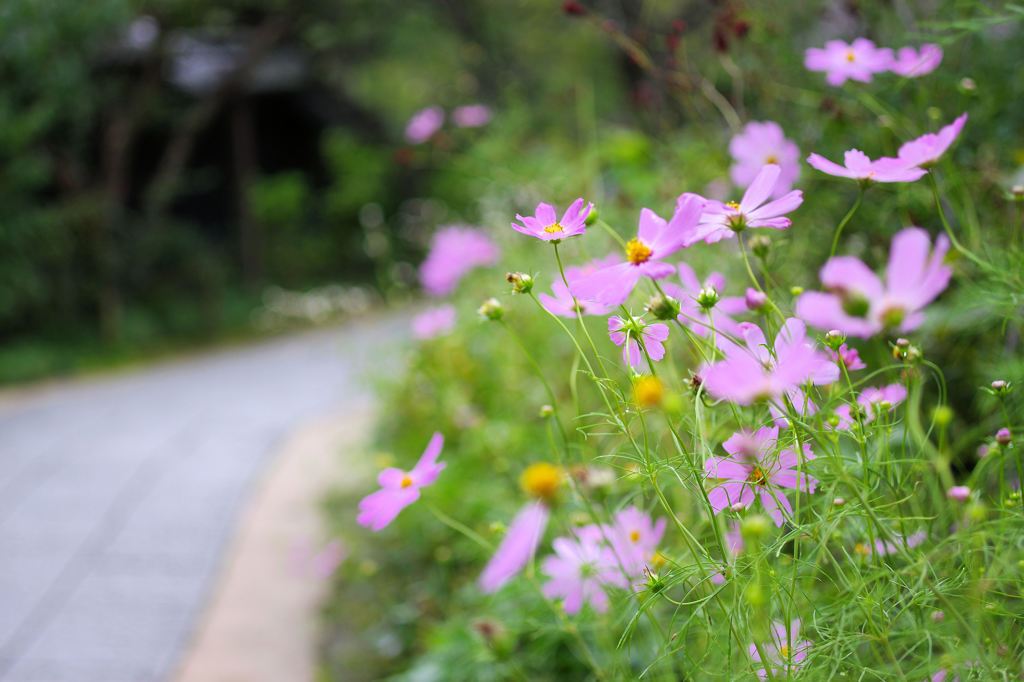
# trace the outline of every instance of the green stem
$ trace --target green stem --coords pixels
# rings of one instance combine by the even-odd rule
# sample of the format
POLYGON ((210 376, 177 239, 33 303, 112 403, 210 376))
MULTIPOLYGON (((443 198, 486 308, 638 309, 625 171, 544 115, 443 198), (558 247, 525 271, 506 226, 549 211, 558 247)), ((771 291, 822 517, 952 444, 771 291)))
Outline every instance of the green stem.
POLYGON ((837 248, 839 239, 843 229, 861 205, 865 191, 865 185, 860 185, 859 191, 857 199, 851 208, 839 224, 835 232, 834 237, 830 251, 829 258, 831 258, 835 255, 837 248))

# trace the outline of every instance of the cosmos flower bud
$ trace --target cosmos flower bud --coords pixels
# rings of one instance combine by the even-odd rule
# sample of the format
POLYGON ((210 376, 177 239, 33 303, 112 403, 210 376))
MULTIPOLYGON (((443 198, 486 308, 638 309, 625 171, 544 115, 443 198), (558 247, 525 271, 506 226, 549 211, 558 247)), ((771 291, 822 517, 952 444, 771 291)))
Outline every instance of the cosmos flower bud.
POLYGON ((591 226, 596 223, 599 218, 599 213, 597 207, 592 207, 585 220, 585 224, 587 227, 591 226))
POLYGON ((969 77, 963 77, 959 83, 959 87, 963 90, 967 92, 971 92, 975 90, 977 86, 975 80, 969 77))
POLYGON ((936 623, 940 623, 944 620, 945 616, 944 611, 938 610, 931 613, 930 616, 931 620, 936 623))
POLYGON ((846 336, 841 331, 833 329, 827 332, 824 337, 825 346, 833 350, 838 350, 846 340, 846 336))
POLYGON ((1024 184, 1017 184, 1012 186, 1011 191, 1011 195, 1015 200, 1020 201, 1024 201, 1024 184))
POLYGON ((995 438, 996 442, 1002 445, 1007 445, 1011 443, 1012 439, 1011 432, 1006 428, 1002 428, 997 431, 995 438))
POLYGON ((478 313, 485 318, 496 321, 502 319, 504 312, 503 307, 499 300, 493 297, 484 301, 482 305, 478 308, 478 313))
POLYGON ((992 382, 990 386, 992 391, 998 395, 1005 395, 1009 390, 1009 385, 1006 381, 1002 380, 997 380, 992 382))
POLYGON ((544 404, 539 409, 539 416, 542 418, 548 418, 554 415, 554 408, 550 405, 544 404))
POLYGON ((749 239, 748 243, 754 255, 759 258, 762 259, 766 258, 771 249, 771 239, 766 235, 755 235, 749 239))
POLYGON ((846 505, 846 501, 843 497, 839 497, 835 497, 832 503, 833 506, 838 508, 846 505))
POLYGON ((646 304, 645 309, 652 314, 659 320, 671 320, 676 318, 680 313, 680 305, 679 301, 670 296, 658 294, 652 297, 646 304))
POLYGON ((804 292, 804 291, 803 287, 798 286, 794 286, 790 288, 790 293, 794 296, 798 296, 804 292))
POLYGON ((978 522, 984 521, 987 515, 987 511, 984 505, 980 502, 975 502, 967 507, 967 516, 971 521, 978 522))
POLYGON ((744 595, 748 603, 755 608, 763 606, 765 602, 764 592, 758 583, 750 583, 745 591, 744 595))
POLYGON ((938 427, 943 428, 948 426, 952 421, 954 414, 952 409, 946 405, 939 405, 934 408, 933 413, 933 420, 938 427))
POLYGON ((567 1, 562 3, 562 9, 565 14, 571 16, 584 16, 588 13, 586 9, 580 2, 572 1, 567 1))
POLYGON ((946 494, 948 499, 960 502, 963 502, 970 498, 971 490, 968 486, 954 486, 948 489, 946 494))
POLYGON ((745 518, 741 525, 741 531, 743 539, 749 542, 755 542, 759 541, 766 536, 770 528, 770 521, 766 516, 759 514, 755 514, 745 518))
POLYGON ((748 309, 752 311, 759 311, 763 309, 767 303, 767 295, 764 293, 753 288, 748 287, 745 292, 745 303, 748 309))
POLYGON ((708 286, 701 289, 696 298, 697 303, 706 311, 714 307, 720 299, 720 296, 714 287, 708 286))
POLYGON ((921 361, 922 357, 920 349, 915 346, 910 346, 905 352, 903 356, 904 361, 911 365, 915 365, 921 361))
POLYGON ((507 273, 506 279, 512 286, 513 293, 520 294, 529 293, 533 287, 534 281, 531 275, 521 272, 507 273))

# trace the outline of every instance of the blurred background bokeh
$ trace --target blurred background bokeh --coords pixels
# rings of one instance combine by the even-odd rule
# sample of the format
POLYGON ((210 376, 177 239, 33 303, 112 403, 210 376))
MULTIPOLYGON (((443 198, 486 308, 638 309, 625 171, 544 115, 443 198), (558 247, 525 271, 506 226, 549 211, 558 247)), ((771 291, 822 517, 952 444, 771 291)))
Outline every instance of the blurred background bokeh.
MULTIPOLYGON (((419 301, 418 267, 438 225, 479 225, 501 245, 506 259, 460 286, 460 315, 503 288, 503 270, 551 269, 540 250, 513 237, 507 222, 544 200, 564 206, 579 195, 596 202, 603 217, 625 235, 642 205, 667 213, 680 191, 728 195, 729 138, 749 120, 778 120, 802 150, 835 158, 851 146, 891 155, 903 140, 971 112, 945 181, 963 208, 964 241, 973 248, 1007 239, 1019 205, 1008 197, 1024 163, 1024 56, 1019 7, 1000 2, 744 2, 740 0, 319 0, 93 0, 89 2, 3 0, 0 20, 0 383, 13 384, 147 360, 182 351, 320 325, 336 325, 419 301), (863 34, 886 46, 940 41, 944 63, 925 86, 905 80, 891 87, 834 89, 802 68, 804 48, 863 34), (416 131, 410 119, 432 106, 444 111, 441 124, 416 131)), ((327 607, 322 647, 322 679, 373 679, 411 669, 407 679, 507 679, 512 647, 530 679, 578 679, 582 667, 568 656, 564 632, 531 640, 529 624, 508 609, 541 609, 528 595, 485 607, 471 586, 484 555, 429 517, 409 517, 390 535, 355 540, 327 607)), ((445 431, 465 465, 438 483, 438 494, 482 533, 520 504, 511 481, 544 433, 535 406, 545 399, 505 340, 467 322, 454 337, 424 345, 415 355, 359 356, 363 375, 385 366, 401 375, 383 384, 375 448, 410 458, 435 428, 445 431)), ((959 279, 929 320, 930 356, 945 369, 961 450, 968 453, 991 426, 993 406, 975 388, 996 377, 1020 377, 1019 292, 1015 280, 981 281, 959 279)), ((785 286, 813 286, 835 224, 857 192, 804 168, 799 184, 807 198, 791 233, 772 236, 791 250, 774 262, 785 286)), ((879 191, 849 234, 849 250, 879 265, 894 229, 911 223, 936 228, 931 193, 924 185, 879 191)), ((352 491, 329 507, 335 533, 352 535, 352 491)), ((546 349, 550 331, 535 320, 520 323, 524 337, 546 349)), ((569 362, 566 348, 550 348, 546 362, 569 362)), ((740 281, 741 267, 719 266, 740 281)))

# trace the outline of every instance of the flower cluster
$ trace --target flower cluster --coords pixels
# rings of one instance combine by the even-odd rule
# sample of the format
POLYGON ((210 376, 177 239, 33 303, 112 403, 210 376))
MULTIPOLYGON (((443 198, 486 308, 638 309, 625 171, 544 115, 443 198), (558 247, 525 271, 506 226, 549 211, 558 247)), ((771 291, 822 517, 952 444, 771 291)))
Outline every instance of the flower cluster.
POLYGON ((867 83, 872 81, 875 74, 891 71, 905 77, 919 77, 929 73, 940 65, 943 53, 937 44, 925 44, 918 50, 910 46, 900 48, 895 54, 891 48, 879 48, 868 38, 858 38, 849 44, 841 40, 829 40, 823 48, 810 48, 806 49, 804 65, 808 70, 825 72, 827 82, 834 86, 842 86, 848 79, 867 83))
MULTIPOLYGON (((431 139, 443 126, 446 116, 444 109, 440 106, 434 105, 417 111, 408 121, 405 128, 405 139, 412 144, 421 144, 431 139)), ((452 120, 456 126, 462 128, 483 126, 490 122, 492 115, 490 108, 482 104, 474 104, 457 107, 452 112, 452 120)))

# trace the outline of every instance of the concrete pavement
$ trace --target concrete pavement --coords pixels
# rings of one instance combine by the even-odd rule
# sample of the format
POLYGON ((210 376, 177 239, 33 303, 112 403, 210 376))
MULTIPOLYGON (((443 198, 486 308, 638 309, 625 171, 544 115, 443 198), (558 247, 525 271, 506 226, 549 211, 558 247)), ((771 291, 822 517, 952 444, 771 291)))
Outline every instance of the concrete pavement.
POLYGON ((298 425, 325 415, 365 409, 370 397, 363 377, 396 366, 392 351, 407 334, 407 321, 399 315, 352 323, 347 328, 315 332, 172 363, 121 376, 54 386, 0 405, 0 682, 163 682, 175 668, 203 608, 242 504, 268 458, 298 425))

